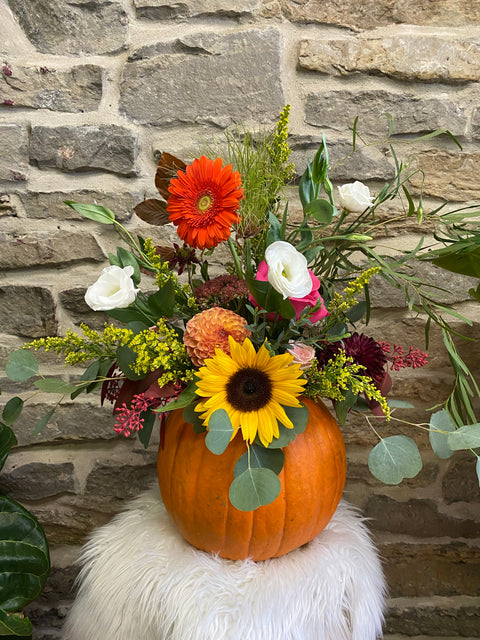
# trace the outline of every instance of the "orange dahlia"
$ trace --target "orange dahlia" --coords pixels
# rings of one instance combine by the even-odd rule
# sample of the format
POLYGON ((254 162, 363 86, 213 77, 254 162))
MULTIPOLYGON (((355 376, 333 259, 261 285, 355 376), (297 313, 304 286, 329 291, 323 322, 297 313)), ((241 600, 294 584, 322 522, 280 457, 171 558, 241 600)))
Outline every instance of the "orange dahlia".
POLYGON ((238 171, 233 171, 231 164, 222 168, 222 159, 218 158, 214 161, 203 156, 186 167, 186 171, 177 171, 177 177, 170 180, 167 210, 170 220, 176 225, 179 237, 193 247, 201 249, 215 247, 230 236, 231 226, 239 220, 237 213, 243 194, 241 186, 241 177, 238 171))
POLYGON ((205 360, 214 356, 216 347, 220 349, 226 354, 230 355, 229 335, 237 342, 241 343, 251 335, 251 331, 245 328, 247 320, 232 311, 218 307, 212 307, 192 317, 187 323, 183 338, 188 353, 194 365, 199 367, 204 365, 205 360))

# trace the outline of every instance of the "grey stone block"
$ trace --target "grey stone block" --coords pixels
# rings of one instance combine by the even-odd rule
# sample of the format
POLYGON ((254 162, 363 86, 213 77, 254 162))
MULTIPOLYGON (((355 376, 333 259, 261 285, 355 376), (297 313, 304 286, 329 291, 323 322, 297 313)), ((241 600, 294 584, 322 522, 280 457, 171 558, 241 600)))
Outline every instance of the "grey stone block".
POLYGON ((212 33, 201 33, 184 37, 170 43, 161 43, 138 50, 129 59, 125 66, 121 84, 120 111, 132 120, 146 124, 157 125, 191 123, 209 123, 224 127, 234 121, 244 121, 248 119, 264 122, 275 120, 284 104, 283 92, 280 77, 280 35, 275 29, 238 32, 220 36, 212 33))

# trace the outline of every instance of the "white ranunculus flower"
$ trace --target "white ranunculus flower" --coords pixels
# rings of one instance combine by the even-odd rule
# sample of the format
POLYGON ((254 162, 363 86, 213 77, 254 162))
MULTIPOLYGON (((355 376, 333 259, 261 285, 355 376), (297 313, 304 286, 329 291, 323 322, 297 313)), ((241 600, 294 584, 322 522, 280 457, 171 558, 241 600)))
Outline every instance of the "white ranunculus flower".
POLYGON ((290 243, 282 241, 276 241, 267 247, 265 254, 265 260, 268 266, 268 280, 275 290, 281 293, 284 298, 303 298, 311 292, 312 288, 312 280, 307 265, 307 261, 303 254, 296 250, 290 243))
POLYGON ((364 210, 372 205, 374 199, 370 194, 369 188, 360 181, 356 181, 353 183, 349 183, 339 187, 338 186, 340 205, 345 209, 352 212, 363 212, 364 210))
POLYGON ((121 267, 113 265, 103 269, 102 273, 96 282, 89 287, 85 294, 85 301, 89 307, 96 311, 109 310, 117 308, 126 308, 134 301, 139 290, 135 288, 134 283, 131 277, 134 271, 132 266, 121 267))

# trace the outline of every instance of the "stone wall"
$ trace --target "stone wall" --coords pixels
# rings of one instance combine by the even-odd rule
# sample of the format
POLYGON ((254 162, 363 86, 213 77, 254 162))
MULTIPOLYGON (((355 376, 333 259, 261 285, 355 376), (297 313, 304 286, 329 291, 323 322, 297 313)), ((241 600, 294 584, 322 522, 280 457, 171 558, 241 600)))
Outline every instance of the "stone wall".
MULTIPOLYGON (((480 199, 480 4, 472 0, 243 0, 87 0, 0 0, 0 356, 4 365, 8 352, 28 339, 63 332, 83 321, 99 326, 103 321, 82 302, 86 286, 96 279, 116 241, 111 230, 81 218, 62 203, 67 199, 108 205, 131 230, 160 234, 132 217, 132 206, 154 192, 153 179, 158 154, 165 149, 187 160, 231 123, 241 121, 254 128, 274 123, 284 103, 291 103, 291 147, 299 173, 326 133, 333 164, 350 149, 352 120, 358 115, 361 131, 381 137, 387 132, 386 111, 395 117, 395 133, 408 139, 439 127, 448 127, 463 145, 460 152, 446 135, 415 146, 414 165, 426 171, 426 209, 447 200, 468 205, 480 199)), ((364 510, 384 560, 391 596, 385 631, 392 637, 478 637, 480 633, 480 495, 472 457, 459 455, 445 462, 432 456, 425 437, 419 438, 425 468, 415 480, 387 488, 370 477, 365 461, 376 436, 362 421, 352 419, 344 430, 350 459, 346 498, 364 510)), ((44 594, 30 609, 37 639, 56 639, 70 601, 78 551, 90 531, 108 521, 132 497, 155 480, 156 442, 148 448, 114 436, 111 413, 90 396, 63 403, 46 429, 34 437, 34 421, 48 409, 51 399, 36 395, 16 429, 19 443, 1 476, 2 489, 37 514, 50 540, 53 570, 44 594)), ((448 361, 434 332, 428 368, 395 376, 394 394, 416 403, 406 420, 426 420, 425 409, 445 398, 452 382, 448 361)), ((423 348, 423 322, 409 316, 397 293, 379 287, 374 291, 375 321, 371 331, 378 338, 423 348)), ((359 178, 376 192, 392 174, 392 162, 373 146, 353 156, 331 175, 337 183, 359 178)), ((469 283, 448 273, 442 274, 445 301, 473 319, 468 335, 478 337, 478 306, 468 298, 469 283)), ((389 242, 394 248, 415 239, 414 223, 398 228, 389 242)), ((477 343, 462 344, 471 367, 478 370, 477 343)), ((0 381, 4 400, 19 390, 1 374, 0 381)), ((48 359, 49 375, 64 375, 63 365, 48 359)), ((174 231, 165 227, 160 232, 171 241, 174 231)), ((439 278, 424 268, 425 278, 439 278)))

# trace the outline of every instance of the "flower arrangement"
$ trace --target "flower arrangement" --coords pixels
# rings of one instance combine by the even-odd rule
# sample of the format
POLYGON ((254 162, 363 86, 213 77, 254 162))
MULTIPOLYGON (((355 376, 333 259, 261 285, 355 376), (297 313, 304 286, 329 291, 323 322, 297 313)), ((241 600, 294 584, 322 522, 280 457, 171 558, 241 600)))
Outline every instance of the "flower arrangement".
MULTIPOLYGON (((84 300, 93 310, 106 311, 113 321, 100 332, 82 324, 82 335, 68 330, 65 336, 38 339, 11 354, 6 373, 17 382, 39 374, 33 350, 42 349, 62 354, 67 365, 88 365, 80 379, 73 383, 41 377, 34 382, 36 389, 75 396, 101 388, 101 401, 114 403, 115 431, 126 436, 136 433, 147 447, 157 415, 164 430, 167 412, 180 408, 197 433, 206 431, 205 446, 217 456, 223 453, 237 433, 245 441, 246 465, 232 483, 231 502, 243 511, 259 507, 256 482, 268 488, 263 505, 277 498, 278 475, 284 463, 262 453, 287 447, 305 427, 309 411, 303 399, 331 401, 339 424, 344 424, 350 411, 363 412, 380 440, 369 455, 369 466, 374 476, 391 485, 419 473, 422 463, 416 441, 405 435, 382 437, 370 418, 397 421, 396 412, 407 405, 387 397, 392 385, 390 371, 427 365, 427 354, 412 346, 391 345, 357 330, 359 321, 370 316, 369 286, 372 279, 382 277, 404 292, 411 310, 425 314, 427 335, 432 321, 440 326, 457 381, 451 395, 435 411, 428 426, 433 449, 441 457, 480 445, 472 398, 480 396, 476 382, 457 352, 445 315, 450 311, 437 302, 433 290, 418 279, 413 268, 416 259, 445 260, 445 254, 423 250, 422 245, 395 258, 378 254, 373 239, 376 228, 389 225, 377 219, 377 208, 396 198, 402 199, 405 217, 416 216, 419 225, 426 220, 447 233, 466 232, 470 211, 424 213, 421 192, 416 205, 407 185, 415 172, 398 161, 393 145, 389 149, 397 170, 394 179, 375 195, 361 182, 343 185, 335 192, 330 180, 328 151, 325 139, 297 185, 303 214, 298 222, 291 221, 285 189, 295 174, 289 159, 287 105, 273 131, 257 138, 247 131, 226 132, 226 160, 202 156, 187 164, 169 153, 162 154, 154 181, 161 198, 143 201, 134 210, 141 219, 153 225, 174 224, 180 242, 156 247, 150 238, 134 238, 107 207, 71 202, 66 203, 85 217, 114 227, 123 242, 95 283, 88 287, 84 300), (221 245, 228 247, 230 257, 222 273, 212 274, 211 255, 221 245), (257 468, 254 481, 250 470, 257 468)), ((18 396, 9 401, 8 415, 18 416, 24 403, 18 396)), ((353 151, 365 144, 353 123, 353 151)), ((48 422, 54 408, 37 424, 37 432, 48 422)), ((443 129, 428 135, 451 134, 443 129)))

